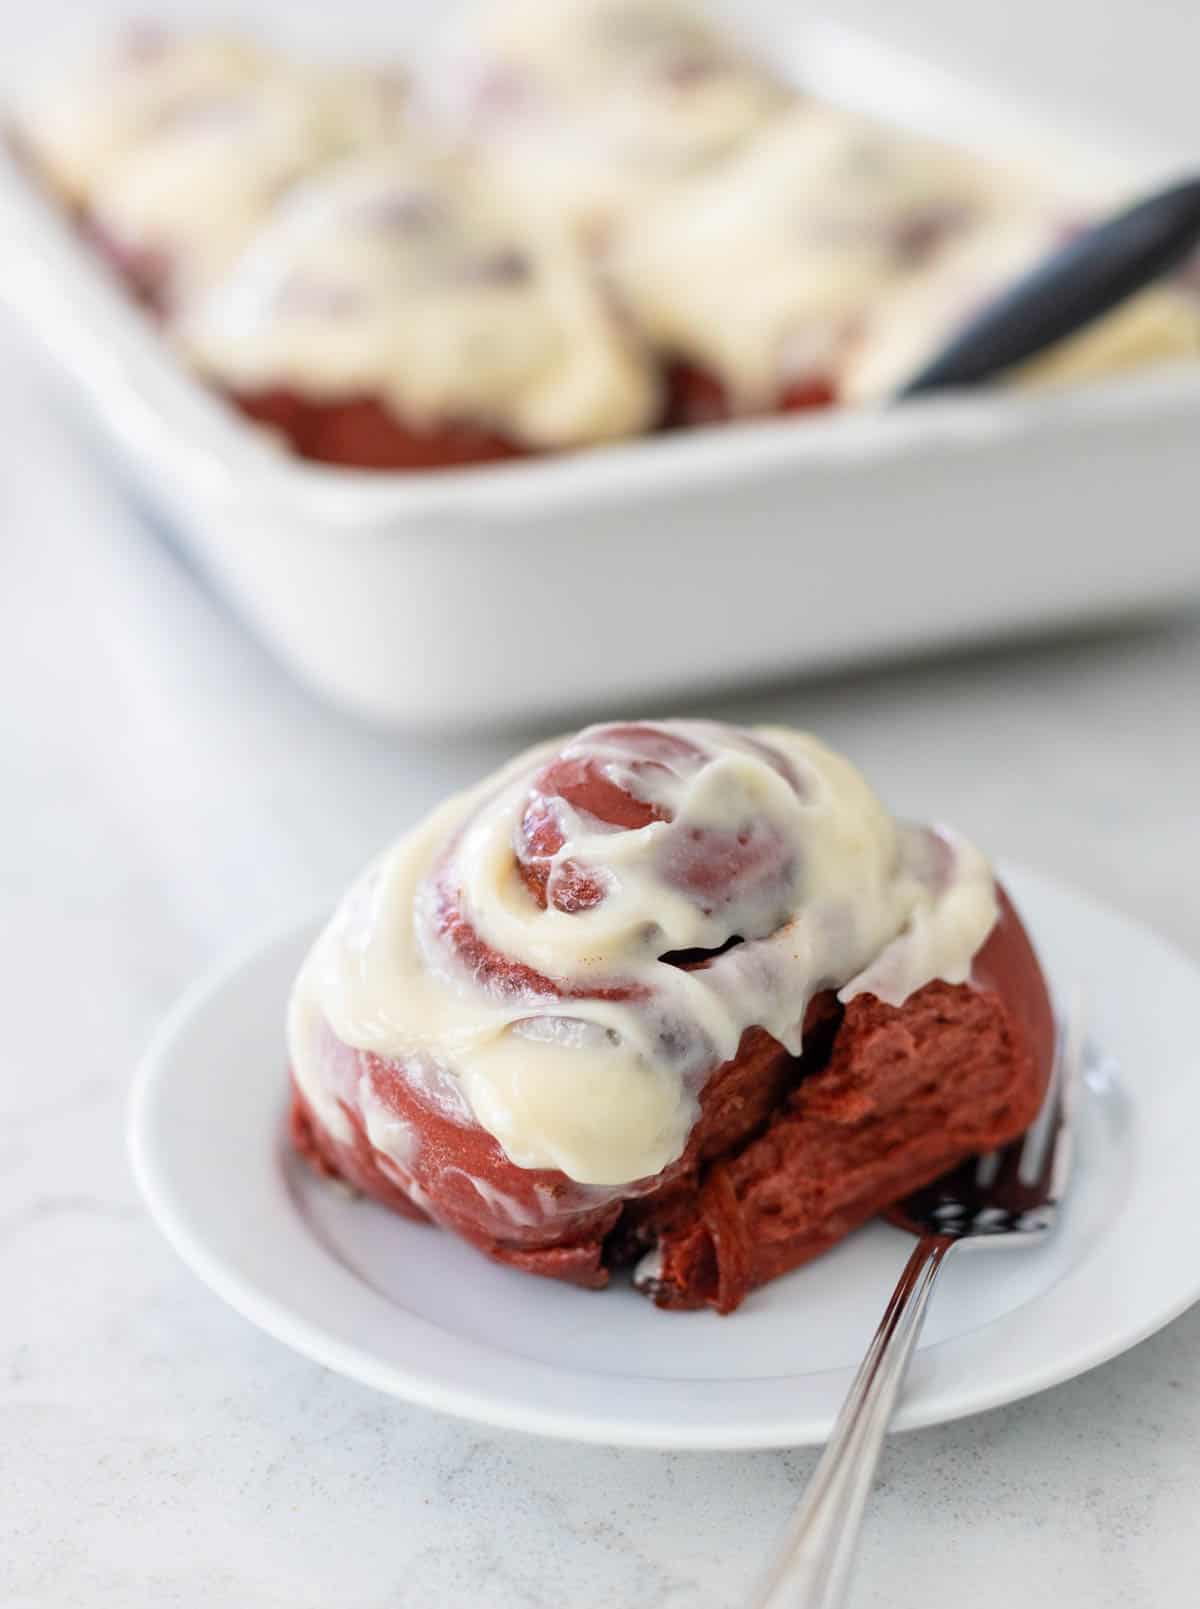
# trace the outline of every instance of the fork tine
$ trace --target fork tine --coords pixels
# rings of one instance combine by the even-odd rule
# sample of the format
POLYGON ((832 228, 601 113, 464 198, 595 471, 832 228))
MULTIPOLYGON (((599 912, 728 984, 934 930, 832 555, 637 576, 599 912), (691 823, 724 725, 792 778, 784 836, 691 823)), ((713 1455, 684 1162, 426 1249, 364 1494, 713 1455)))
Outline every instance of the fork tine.
POLYGON ((989 1190, 994 1183, 1002 1164, 1004 1155, 1003 1151, 993 1151, 981 1155, 978 1159, 974 1179, 975 1186, 980 1190, 989 1190))
POLYGON ((1020 1142, 1017 1163, 1017 1176, 1024 1187, 1031 1188, 1043 1183, 1048 1163, 1052 1159, 1062 1114, 1061 1093, 1063 1056, 1060 1043, 1046 1096, 1036 1118, 1020 1142))
POLYGON ((980 1187, 990 1196, 1007 1196, 1020 1188, 1020 1168, 1023 1151, 1024 1135, 990 1154, 993 1164, 986 1174, 979 1177, 980 1187))
POLYGON ((1083 1078, 1084 1052, 1084 1009, 1082 988, 1076 987, 1072 994, 1064 1040, 1063 1053, 1064 1070, 1060 1091, 1060 1118, 1058 1138, 1051 1160, 1048 1198, 1056 1202, 1062 1198, 1066 1188, 1074 1155, 1075 1121, 1083 1078))
POLYGON ((1038 1116, 1025 1135, 1020 1154, 1018 1174, 1021 1184, 1028 1188, 1038 1187, 1055 1200, 1065 1184, 1070 1161, 1071 1124, 1082 1063, 1082 993, 1077 987, 1072 994, 1064 1028, 1060 1033, 1049 1086, 1038 1116))

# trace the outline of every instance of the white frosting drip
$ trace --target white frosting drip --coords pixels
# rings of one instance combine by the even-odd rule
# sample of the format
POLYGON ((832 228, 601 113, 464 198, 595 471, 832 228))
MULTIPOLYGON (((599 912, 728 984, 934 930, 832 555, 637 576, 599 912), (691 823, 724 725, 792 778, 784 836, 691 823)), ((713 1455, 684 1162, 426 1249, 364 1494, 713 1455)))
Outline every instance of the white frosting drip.
POLYGON ((503 164, 506 177, 531 203, 576 223, 602 229, 656 195, 662 187, 724 155, 788 102, 789 95, 779 80, 714 25, 701 7, 684 0, 502 0, 476 8, 449 38, 428 69, 424 92, 439 116, 490 149, 503 164))
POLYGON ((376 1089, 370 1068, 359 1073, 356 1106, 362 1117, 367 1136, 375 1150, 387 1157, 396 1168, 404 1169, 406 1178, 419 1150, 420 1140, 411 1123, 398 1116, 376 1089))
POLYGON ((851 764, 811 737, 777 728, 744 732, 703 722, 659 722, 659 729, 700 749, 700 757, 632 772, 605 728, 585 732, 563 753, 600 762, 611 780, 671 818, 621 832, 556 800, 564 841, 553 857, 548 907, 540 908, 520 874, 513 849, 534 780, 557 748, 550 744, 520 756, 496 777, 447 803, 375 863, 348 895, 311 952, 293 990, 288 1033, 296 1081, 321 1120, 336 1102, 319 1042, 322 1023, 345 1043, 393 1060, 426 1087, 429 1067, 458 1088, 475 1119, 522 1168, 558 1168, 579 1183, 614 1187, 655 1175, 683 1152, 707 1076, 736 1053, 744 1031, 757 1024, 797 1054, 807 1002, 821 989, 840 988, 843 1000, 867 990, 896 1005, 935 977, 962 983, 998 912, 991 874, 978 850, 946 833, 897 825, 851 764), (449 884, 465 917, 492 950, 558 982, 562 998, 534 988, 503 992, 482 986, 438 933, 439 884, 449 884), (748 856, 742 875, 706 892, 688 878, 688 845, 718 841, 748 856), (604 897, 585 910, 554 907, 555 876, 570 865, 603 870, 604 897), (668 952, 718 948, 736 934, 743 941, 697 971, 660 960, 668 952), (631 998, 595 999, 589 990, 630 988, 631 998), (771 859, 769 876, 752 874, 758 850, 771 859))
POLYGON ((787 383, 834 374, 879 298, 928 254, 934 240, 1012 202, 1015 187, 1001 172, 954 151, 833 108, 801 102, 734 157, 685 185, 634 224, 612 255, 611 271, 626 301, 656 344, 694 360, 720 377, 740 409, 769 407, 787 383))
POLYGON ((492 425, 534 446, 557 446, 627 434, 648 424, 658 403, 649 361, 614 318, 566 231, 518 222, 508 212, 492 179, 468 159, 418 148, 411 140, 403 146, 351 160, 302 184, 284 201, 226 280, 181 326, 180 339, 195 364, 225 384, 243 390, 283 384, 316 399, 377 395, 403 419, 431 425, 457 421, 492 425))

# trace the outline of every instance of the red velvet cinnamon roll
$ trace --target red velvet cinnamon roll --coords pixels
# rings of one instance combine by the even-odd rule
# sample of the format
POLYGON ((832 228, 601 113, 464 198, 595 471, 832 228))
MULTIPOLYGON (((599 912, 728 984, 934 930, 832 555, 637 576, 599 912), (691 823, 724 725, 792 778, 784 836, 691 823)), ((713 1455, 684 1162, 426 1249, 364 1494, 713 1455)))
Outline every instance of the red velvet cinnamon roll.
POLYGON ((797 101, 733 154, 675 189, 657 205, 631 221, 610 252, 609 268, 622 297, 651 344, 677 365, 674 416, 682 424, 825 405, 835 399, 844 367, 861 342, 872 311, 893 286, 920 274, 928 261, 974 222, 1016 203, 1018 188, 990 166, 946 147, 813 101, 797 101))
POLYGON ((473 159, 429 150, 412 141, 349 160, 303 183, 287 197, 224 282, 178 324, 177 336, 196 368, 254 417, 276 426, 302 455, 337 463, 382 468, 430 466, 578 446, 636 433, 656 421, 661 407, 658 380, 648 356, 608 304, 570 233, 515 216, 487 173, 473 159))
POLYGON ((741 730, 700 721, 601 726, 522 756, 474 791, 450 801, 376 862, 347 896, 301 970, 289 1010, 296 1144, 315 1164, 405 1214, 428 1217, 511 1267, 597 1287, 622 1265, 660 1306, 734 1309, 751 1289, 815 1256, 877 1212, 970 1154, 1013 1139, 1035 1116, 1050 1072, 1054 1028, 1044 980, 1018 918, 975 848, 946 831, 895 823, 852 766, 813 738, 780 729, 741 730))
POLYGON ((180 37, 143 27, 125 32, 102 56, 85 62, 49 90, 29 98, 20 133, 38 169, 78 219, 84 233, 141 301, 161 314, 182 306, 220 277, 290 185, 313 169, 357 147, 388 142, 403 130, 407 85, 400 73, 317 67, 284 58, 247 41, 217 36, 180 37))

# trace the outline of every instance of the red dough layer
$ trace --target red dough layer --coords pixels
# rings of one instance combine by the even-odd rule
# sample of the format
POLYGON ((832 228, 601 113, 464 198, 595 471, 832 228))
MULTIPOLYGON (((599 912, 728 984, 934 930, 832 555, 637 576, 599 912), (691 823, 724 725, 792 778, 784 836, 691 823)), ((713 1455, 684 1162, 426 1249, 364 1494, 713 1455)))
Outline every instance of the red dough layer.
MULTIPOLYGON (((247 417, 280 433, 299 457, 335 466, 376 470, 410 470, 452 468, 532 456, 538 451, 491 430, 465 422, 449 422, 432 429, 416 429, 400 419, 376 397, 364 396, 331 402, 308 397, 290 387, 276 386, 252 392, 223 391, 228 401, 247 417)), ((125 245, 84 214, 78 221, 82 235, 120 278, 136 301, 160 319, 167 311, 171 263, 160 251, 125 245)), ((676 429, 730 421, 738 416, 721 381, 710 372, 681 361, 668 364, 664 373, 665 401, 659 428, 676 429)), ((817 378, 784 388, 767 414, 785 414, 829 407, 837 401, 833 381, 817 378)))
POLYGON ((1034 1120, 1046 1089, 1054 1050, 1054 1023, 1040 968, 1010 905, 976 965, 979 988, 930 983, 897 1010, 865 995, 847 1005, 824 1064, 800 1082, 749 1145, 718 1158, 691 1181, 686 1200, 663 1217, 652 1208, 642 1223, 636 1208, 630 1215, 638 1242, 659 1244, 662 1263, 645 1288, 662 1307, 690 1308, 707 1305, 728 1313, 754 1288, 814 1258, 873 1216, 967 1158, 1013 1140, 1034 1120))
POLYGON ((371 1145, 357 1113, 344 1105, 352 1138, 343 1144, 325 1131, 297 1091, 291 1120, 296 1145, 314 1164, 407 1215, 430 1215, 504 1264, 593 1288, 607 1284, 610 1271, 659 1246, 660 1267, 642 1286, 662 1307, 734 1309, 751 1289, 815 1257, 877 1213, 965 1158, 1016 1138, 1036 1116, 1050 1074, 1055 1032, 1049 996, 1035 954, 1011 904, 1001 892, 1001 917, 975 963, 973 986, 930 983, 897 1009, 864 995, 843 1008, 827 993, 809 1007, 803 1057, 792 1058, 761 1029, 748 1030, 734 1059, 713 1072, 701 1096, 701 1112, 683 1157, 657 1177, 630 1187, 620 1201, 597 1201, 597 1193, 554 1171, 519 1169, 490 1135, 423 1097, 397 1066, 329 1039, 328 1053, 343 1063, 337 1083, 352 1088, 366 1069, 390 1114, 411 1125, 417 1141, 407 1182, 371 1145))
POLYGON ((529 450, 501 435, 466 423, 449 423, 421 431, 404 423, 376 398, 362 397, 330 402, 315 401, 289 389, 279 387, 253 393, 229 393, 229 398, 245 415, 282 433, 300 457, 349 468, 392 470, 449 468, 527 456, 529 450))
MULTIPOLYGON (((358 397, 331 402, 319 401, 282 386, 246 393, 225 390, 226 399, 248 417, 281 433, 298 456, 341 467, 389 470, 448 468, 528 456, 530 450, 499 434, 470 424, 448 423, 433 429, 418 430, 404 423, 375 397, 358 397)), ((114 237, 86 212, 77 217, 78 228, 93 250, 108 264, 135 300, 159 320, 169 311, 170 261, 163 253, 149 248, 129 246, 114 237)))
MULTIPOLYGON (((499 433, 467 422, 448 422, 431 429, 417 429, 403 421, 375 396, 363 396, 334 401, 321 401, 283 385, 250 392, 223 390, 228 401, 247 417, 280 433, 299 457, 335 466, 375 470, 412 470, 450 468, 528 457, 539 452, 499 433)), ((657 428, 671 430, 727 422, 739 417, 721 380, 711 372, 680 360, 667 364, 663 374, 665 401, 657 428)), ((127 245, 112 236, 85 214, 77 220, 82 234, 119 277, 137 302, 159 319, 169 310, 170 261, 159 251, 127 245)), ((764 414, 778 415, 822 409, 834 405, 838 397, 832 379, 818 377, 785 387, 764 414)))
MULTIPOLYGON (((465 423, 450 423, 422 431, 405 424, 376 398, 363 397, 334 402, 320 402, 287 388, 278 387, 252 393, 227 393, 230 401, 249 417, 282 433, 300 457, 342 467, 382 470, 409 470, 458 467, 530 456, 537 451, 494 432, 465 423)), ((684 428, 731 420, 737 417, 720 382, 698 370, 676 364, 668 375, 668 399, 663 418, 663 428, 684 428)), ((835 400, 834 387, 824 379, 786 388, 768 412, 783 414, 830 406, 835 400)), ((154 294, 138 293, 148 305, 157 306, 154 294)))
MULTIPOLYGON (((712 372, 687 362, 675 361, 666 370, 667 401, 665 423, 668 428, 687 428, 730 421, 742 416, 734 409, 724 383, 712 372)), ((833 405, 838 397, 833 378, 816 376, 784 387, 770 406, 760 410, 763 415, 778 415, 822 409, 833 405)))

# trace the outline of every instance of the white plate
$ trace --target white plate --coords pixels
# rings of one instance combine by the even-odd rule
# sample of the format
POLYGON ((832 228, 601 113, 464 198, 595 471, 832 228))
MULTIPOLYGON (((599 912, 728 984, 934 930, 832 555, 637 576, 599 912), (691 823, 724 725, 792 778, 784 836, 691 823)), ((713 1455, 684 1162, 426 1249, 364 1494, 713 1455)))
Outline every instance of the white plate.
MULTIPOLYGON (((668 1448, 747 1448, 811 1443, 824 1439, 910 1244, 900 1230, 872 1224, 821 1260, 755 1294, 735 1316, 662 1313, 620 1282, 606 1293, 586 1293, 496 1267, 452 1236, 408 1221, 313 1178, 289 1153, 284 1136, 285 1056, 282 1026, 286 992, 316 924, 307 921, 247 950, 189 992, 164 1023, 141 1068, 132 1100, 130 1139, 135 1170, 150 1209, 182 1258, 237 1310, 293 1348, 336 1371, 420 1404, 506 1427, 595 1442, 668 1448)), ((1003 1257, 953 1259, 943 1275, 897 1421, 898 1429, 928 1425, 1018 1399, 1091 1368, 1144 1338, 1200 1297, 1200 1256, 1195 1243, 1195 1147, 1200 1128, 1200 1060, 1194 1024, 1200 972, 1149 931, 1025 871, 1005 873, 1058 990, 1083 986, 1093 1042, 1074 1187, 1062 1227, 1045 1249, 1003 1257)))

